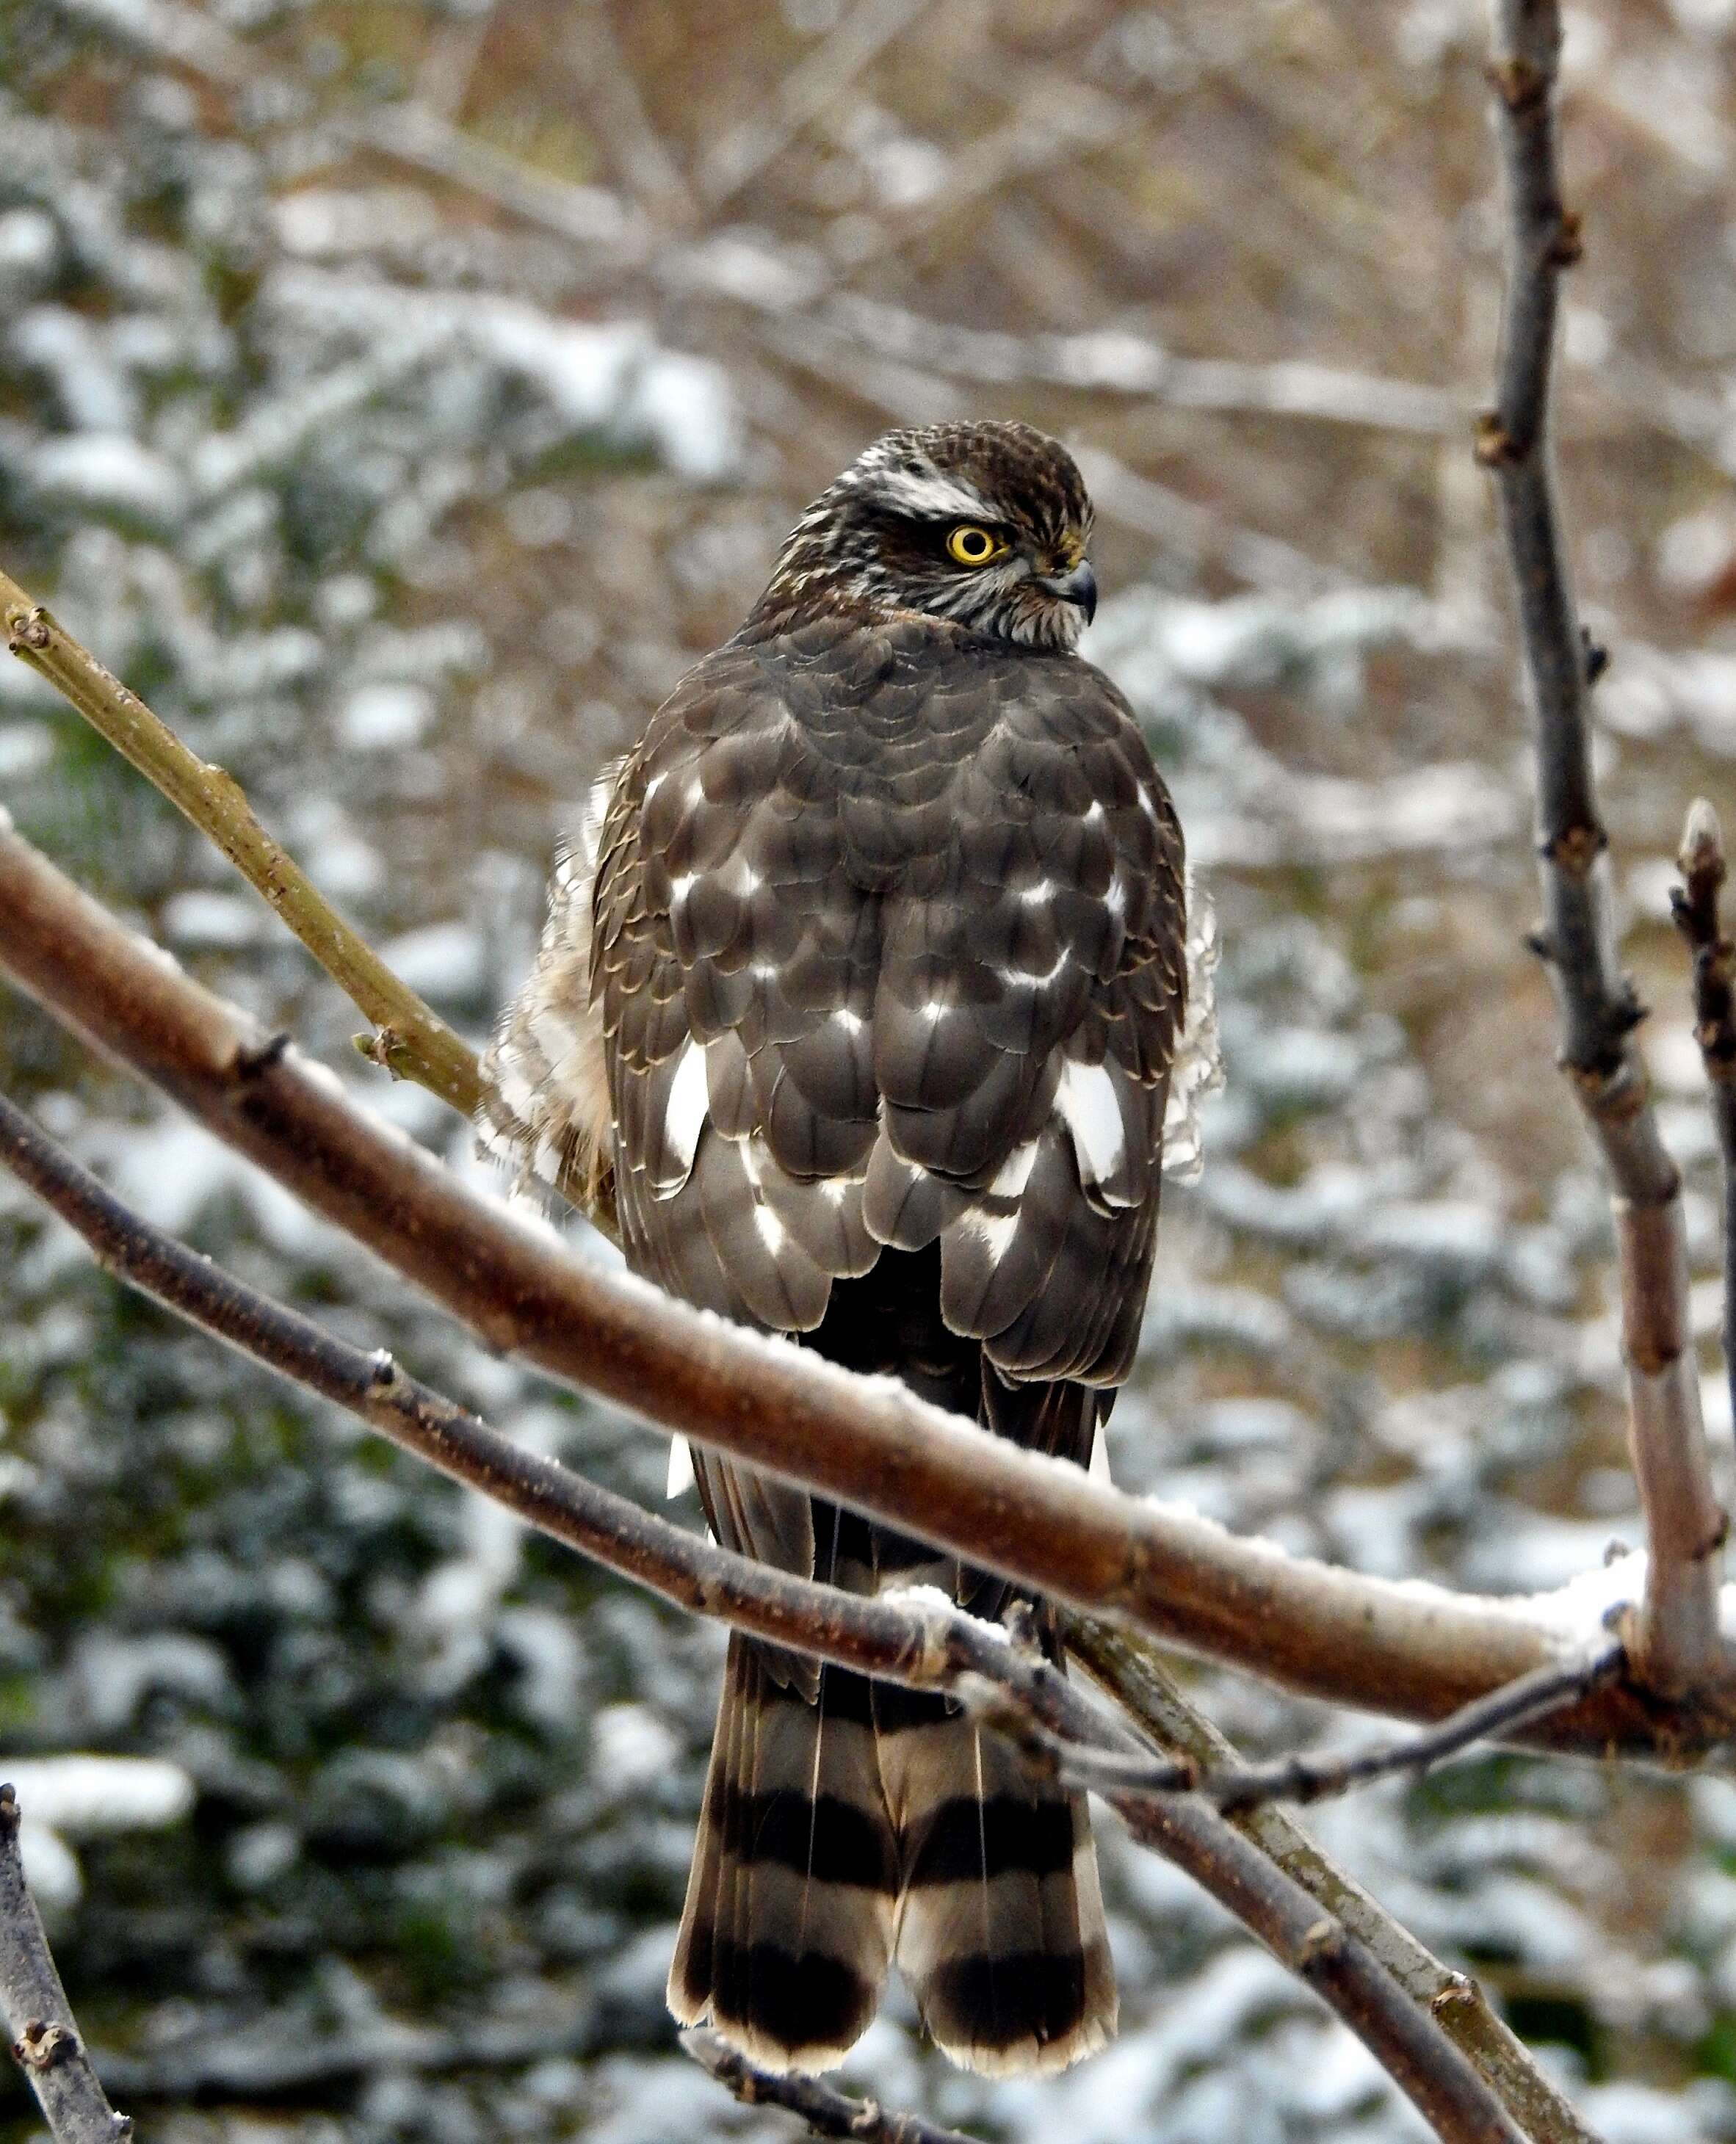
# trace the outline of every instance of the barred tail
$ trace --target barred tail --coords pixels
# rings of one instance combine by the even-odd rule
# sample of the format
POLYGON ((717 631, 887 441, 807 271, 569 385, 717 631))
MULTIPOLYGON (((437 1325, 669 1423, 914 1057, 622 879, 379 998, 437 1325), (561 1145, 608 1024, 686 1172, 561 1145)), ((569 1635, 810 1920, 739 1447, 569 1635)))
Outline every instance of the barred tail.
POLYGON ((941 1698, 874 1684, 881 1773, 900 1844, 900 1892, 895 1956, 935 2042, 953 2061, 989 2074, 1057 2072, 1104 2047, 1114 2031, 1117 2003, 1085 1798, 1034 1778, 1009 1744, 965 1719, 941 1698))
POLYGON ((667 1995, 671 2010, 683 2025, 709 2021, 730 2043, 766 2069, 818 2071, 836 2064, 871 2022, 888 1968, 898 1884, 895 1846, 877 1766, 867 1682, 831 1666, 822 1671, 816 1703, 775 1679, 761 1648, 732 1635, 692 1876, 667 1995))

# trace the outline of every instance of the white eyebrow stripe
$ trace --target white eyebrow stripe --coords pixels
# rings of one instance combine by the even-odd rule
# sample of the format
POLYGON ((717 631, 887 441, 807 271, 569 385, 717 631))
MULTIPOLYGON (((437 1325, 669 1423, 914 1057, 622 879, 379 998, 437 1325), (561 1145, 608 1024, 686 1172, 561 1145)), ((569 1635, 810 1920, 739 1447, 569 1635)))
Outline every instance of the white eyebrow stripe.
POLYGON ((938 519, 955 515, 978 520, 990 511, 981 497, 970 484, 936 472, 918 475, 901 470, 890 469, 876 473, 874 487, 882 499, 899 510, 920 519, 938 519))

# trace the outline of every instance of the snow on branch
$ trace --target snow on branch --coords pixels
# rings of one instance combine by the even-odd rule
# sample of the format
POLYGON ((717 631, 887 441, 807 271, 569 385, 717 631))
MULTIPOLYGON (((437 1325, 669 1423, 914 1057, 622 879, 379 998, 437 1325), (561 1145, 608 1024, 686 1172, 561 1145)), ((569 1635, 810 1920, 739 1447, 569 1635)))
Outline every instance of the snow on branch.
MULTIPOLYGON (((1038 1650, 920 1588, 867 1598, 794 1576, 711 1544, 540 1456, 524 1452, 506 1436, 399 1368, 389 1355, 360 1349, 217 1268, 126 1208, 5 1099, 0 1097, 0 1159, 82 1235, 106 1268, 206 1331, 347 1410, 449 1476, 479 1489, 540 1530, 693 1610, 841 1665, 924 1689, 990 1690, 1016 1730, 1062 1753, 1107 1766, 1150 1760, 1134 1735, 1089 1702, 1038 1650)), ((1353 2030, 1449 2144, 1511 2144, 1517 2135, 1494 2091, 1425 2008, 1417 2005, 1362 1938, 1331 1913, 1201 1794, 1182 1790, 1163 1797, 1122 1789, 1106 1777, 1102 1789, 1137 1838, 1176 1863, 1247 1926, 1353 2030)), ((935 2137, 876 2112, 870 2136, 935 2137)))
MULTIPOLYGON (((1558 1596, 1496 1601, 1352 1573, 1234 1536, 1188 1508, 1126 1496, 1065 1463, 1022 1450, 920 1401, 895 1381, 861 1378, 786 1342, 759 1335, 673 1300, 642 1280, 600 1269, 354 1104, 337 1082, 117 922, 16 833, 0 826, 0 969, 63 1023, 166 1092, 208 1129, 494 1344, 563 1382, 922 1537, 1059 1601, 1100 1613, 1302 1692, 1401 1716, 1434 1719, 1590 1643, 1630 1577, 1619 1565, 1558 1596)), ((1723 1738, 1736 1718, 1736 1675, 1723 1676, 1678 1704, 1617 1681, 1529 1733, 1544 1746, 1687 1753, 1723 1738)))

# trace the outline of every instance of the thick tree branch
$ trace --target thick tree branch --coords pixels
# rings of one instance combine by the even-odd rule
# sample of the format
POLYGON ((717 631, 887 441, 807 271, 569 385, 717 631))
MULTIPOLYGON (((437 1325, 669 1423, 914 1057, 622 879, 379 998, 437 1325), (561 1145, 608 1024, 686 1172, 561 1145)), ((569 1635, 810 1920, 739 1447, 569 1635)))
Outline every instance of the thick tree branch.
MULTIPOLYGON (((1415 2002, 1426 2010, 1477 2068, 1534 2144, 1598 2144, 1598 2140, 1520 2040, 1498 2017, 1477 1983, 1443 1964, 1354 1880, 1332 1862, 1285 1811, 1269 1804, 1233 1814, 1228 1820, 1249 1837, 1314 1898, 1360 1938, 1415 2002)), ((1238 1754, 1226 1737, 1188 1702, 1150 1642, 1070 1612, 1063 1612, 1060 1626, 1067 1649, 1158 1748, 1203 1771, 1235 1764, 1238 1754)))
POLYGON ((318 891, 299 866, 260 826, 237 782, 223 769, 202 761, 22 589, 0 572, 0 613, 8 650, 45 678, 117 750, 208 836, 263 897, 378 1030, 364 1045, 364 1054, 394 1073, 428 1088, 467 1115, 474 1114, 481 1093, 475 1052, 399 979, 318 891))
POLYGON ((1549 400, 1560 274, 1580 257, 1580 223, 1560 201, 1555 96, 1560 27, 1556 0, 1495 0, 1492 84, 1510 216, 1510 251, 1495 408, 1479 424, 1477 455, 1494 473, 1516 593, 1535 727, 1544 925, 1535 944, 1550 966, 1561 1015, 1563 1066, 1610 1169, 1619 1253, 1624 1347, 1629 1372, 1630 1447, 1646 1520, 1649 1555, 1646 1592, 1630 1647, 1639 1673, 1662 1693, 1680 1695, 1718 1674, 1717 1565, 1727 1523, 1711 1486, 1688 1309, 1688 1270, 1679 1173, 1660 1140, 1631 1033, 1642 1010, 1617 964, 1605 831, 1598 814, 1590 755, 1589 696, 1592 664, 1574 607, 1549 452, 1549 400))
MULTIPOLYGON (((1124 1496, 1070 1466, 1019 1450, 880 1380, 861 1380, 787 1342, 761 1337, 670 1299, 642 1282, 596 1268, 506 1207, 474 1191, 414 1144, 355 1107, 334 1081, 117 923, 16 834, 0 827, 0 970, 87 1039, 158 1085, 213 1131, 498 1347, 648 1419, 893 1523, 1061 1600, 1136 1624, 1163 1638, 1316 1695, 1407 1717, 1436 1718, 1583 1645, 1590 1635, 1585 1608, 1466 1597, 1416 1583, 1393 1584, 1291 1557, 1269 1543, 1239 1540, 1189 1510, 1124 1496)), ((1687 1753, 1724 1737, 1736 1720, 1736 1677, 1675 1704, 1622 1685, 1608 1688, 1534 1732, 1548 1746, 1687 1753)))
POLYGON ((1672 914, 1693 952, 1693 985, 1696 1035, 1709 1082, 1723 1163, 1724 1288, 1721 1338, 1733 1402, 1733 1416, 1736 1416, 1736 945, 1724 934, 1720 908, 1727 869, 1721 828, 1710 802, 1696 798, 1687 816, 1679 858, 1684 884, 1672 891, 1672 914))
POLYGON ((35 1903, 27 1886, 19 1850, 19 1807, 10 1784, 0 1784, 0 2007, 14 2057, 25 2074, 57 2144, 114 2144, 131 2134, 131 2120, 112 2109, 89 2061, 52 1956, 35 1903))
MULTIPOLYGON (((1134 1740, 1089 1704, 1036 1653, 935 1597, 851 1596, 713 1546, 539 1456, 523 1453, 500 1432, 399 1369, 388 1355, 365 1353, 225 1273, 131 1213, 1 1097, 0 1158, 82 1236, 108 1268, 201 1328, 344 1407, 449 1475, 479 1489, 539 1528, 687 1607, 835 1662, 926 1688, 990 1683, 1021 1723, 1033 1723, 1067 1751, 1104 1742, 1137 1756, 1134 1740)), ((1198 1795, 1177 1796, 1175 1808, 1112 1789, 1109 1797, 1138 1835, 1183 1867, 1257 1934, 1357 2032, 1445 2139, 1491 2144, 1514 2135, 1488 2087, 1367 1949, 1198 1795)))

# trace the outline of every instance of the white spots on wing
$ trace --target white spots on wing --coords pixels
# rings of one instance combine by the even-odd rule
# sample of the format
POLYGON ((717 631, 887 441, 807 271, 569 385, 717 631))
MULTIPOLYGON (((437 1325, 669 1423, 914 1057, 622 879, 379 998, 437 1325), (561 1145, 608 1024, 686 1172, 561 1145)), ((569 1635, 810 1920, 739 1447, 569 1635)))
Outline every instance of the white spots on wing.
POLYGON ((940 999, 932 999, 926 1001, 918 1009, 922 1018, 931 1024, 937 1023, 955 1009, 946 1001, 940 999))
POLYGON ((829 1015, 831 1020, 842 1029, 845 1033, 852 1036, 861 1032, 866 1024, 862 1015, 849 1007, 840 1007, 829 1015))
POLYGON ((1127 886, 1125 881, 1118 873, 1113 879, 1105 897, 1105 905, 1111 915, 1120 920, 1124 916, 1127 903, 1127 886))
POLYGON ((1153 796, 1148 791, 1143 788, 1138 792, 1138 806, 1153 823, 1160 823, 1160 816, 1153 796))
POLYGON ((772 982, 777 980, 779 970, 776 962, 764 960, 750 962, 748 971, 752 977, 761 982, 772 982))
POLYGON ((1040 989, 1056 980, 1067 965, 1069 955, 1065 947, 1058 951, 1048 970, 1035 972, 1004 966, 997 968, 996 972, 1004 982, 1012 986, 1040 989))
POLYGON ((990 1186, 990 1196, 1015 1199, 1022 1197, 1029 1179, 1038 1150, 1039 1141, 1032 1139, 1014 1149, 1003 1164, 990 1186))
POLYGON ((1111 1075, 1104 1065, 1089 1066, 1066 1059, 1057 1089, 1055 1106, 1071 1134, 1082 1182, 1103 1184, 1114 1176, 1123 1160, 1125 1136, 1118 1096, 1111 1075))
POLYGON ((642 802, 642 807, 648 807, 658 791, 667 779, 667 771, 663 770, 652 776, 648 781, 644 790, 642 802))
POLYGON ((1017 1212, 1002 1216, 991 1216, 980 1208, 970 1208, 960 1216, 957 1226, 982 1245, 992 1263, 999 1263, 1006 1254, 1018 1233, 1020 1218, 1017 1212))
POLYGON ((705 1054, 690 1039, 682 1045, 681 1055, 669 1089, 665 1120, 665 1139, 671 1154, 680 1164, 683 1183, 692 1169, 707 1113, 708 1100, 705 1054))
POLYGON ((780 1254, 786 1240, 787 1232, 782 1221, 769 1205, 756 1203, 754 1211, 756 1226, 766 1250, 774 1258, 780 1254))
POLYGON ((1084 825, 1089 826, 1101 823, 1105 816, 1104 808, 1100 800, 1094 800, 1083 815, 1084 825))
POLYGON ((697 881, 697 873, 687 872, 677 876, 672 881, 671 906, 672 912, 685 902, 697 881))
POLYGON ((1029 906, 1040 906, 1051 899, 1056 889, 1055 883, 1052 879, 1044 878, 1030 886, 1020 891, 1017 896, 1021 904, 1029 906))
POLYGON ((818 1187, 821 1195, 832 1207, 841 1208, 854 1184, 860 1183, 861 1179, 840 1176, 820 1179, 818 1187))

